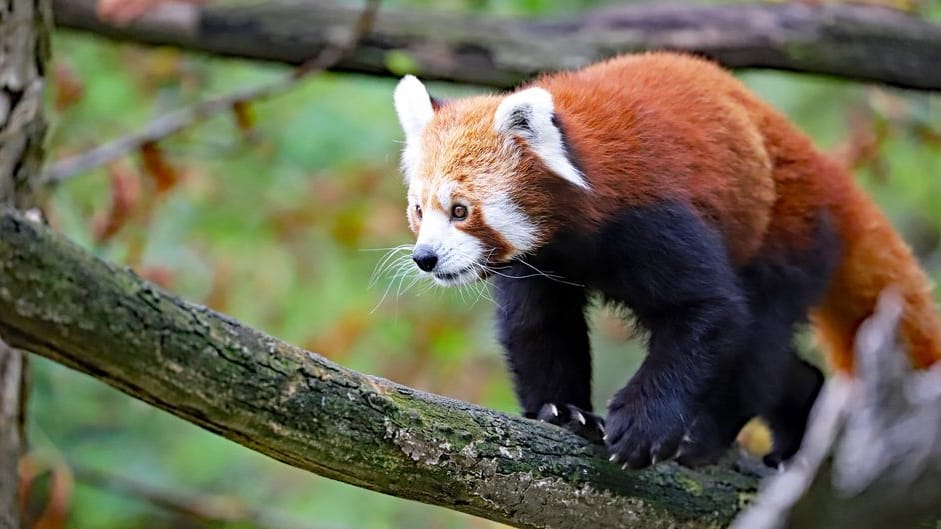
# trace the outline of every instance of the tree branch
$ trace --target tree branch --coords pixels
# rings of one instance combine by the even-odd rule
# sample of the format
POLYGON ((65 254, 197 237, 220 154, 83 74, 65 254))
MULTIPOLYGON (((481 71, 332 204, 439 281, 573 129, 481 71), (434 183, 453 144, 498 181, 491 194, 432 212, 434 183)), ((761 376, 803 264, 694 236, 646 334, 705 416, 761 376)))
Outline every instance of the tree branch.
POLYGON ((274 339, 205 308, 181 301, 123 269, 97 259, 62 237, 12 211, 0 211, 0 332, 13 346, 25 348, 98 378, 129 394, 230 439, 296 467, 365 488, 449 508, 522 527, 703 528, 728 524, 756 484, 753 479, 718 467, 699 473, 665 464, 647 472, 625 472, 609 462, 599 448, 559 428, 410 389, 382 379, 350 371, 323 358, 274 339))
MULTIPOLYGON (((576 67, 622 52, 662 49, 683 50, 703 54, 733 68, 756 67, 825 74, 916 89, 941 90, 941 27, 894 10, 870 6, 783 4, 718 6, 676 6, 651 4, 609 8, 562 20, 514 20, 430 12, 383 10, 356 49, 337 64, 336 70, 388 76, 412 71, 429 80, 435 79, 507 88, 542 72, 576 67)), ((330 36, 349 26, 358 12, 353 8, 306 0, 253 0, 224 5, 162 5, 127 26, 117 26, 97 19, 93 0, 54 0, 56 22, 60 27, 90 31, 115 39, 178 47, 228 56, 299 64, 324 45, 330 36)))

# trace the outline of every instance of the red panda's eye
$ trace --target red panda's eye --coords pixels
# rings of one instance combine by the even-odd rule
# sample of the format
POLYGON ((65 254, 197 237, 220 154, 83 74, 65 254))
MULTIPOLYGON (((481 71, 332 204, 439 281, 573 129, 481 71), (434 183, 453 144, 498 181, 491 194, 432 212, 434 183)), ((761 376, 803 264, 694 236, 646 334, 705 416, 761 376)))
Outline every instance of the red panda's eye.
POLYGON ((416 204, 415 206, 415 210, 417 218, 420 220, 422 219, 422 211, 421 206, 416 204))
POLYGON ((452 218, 458 220, 462 220, 466 218, 468 211, 466 206, 460 205, 454 205, 452 208, 452 218))

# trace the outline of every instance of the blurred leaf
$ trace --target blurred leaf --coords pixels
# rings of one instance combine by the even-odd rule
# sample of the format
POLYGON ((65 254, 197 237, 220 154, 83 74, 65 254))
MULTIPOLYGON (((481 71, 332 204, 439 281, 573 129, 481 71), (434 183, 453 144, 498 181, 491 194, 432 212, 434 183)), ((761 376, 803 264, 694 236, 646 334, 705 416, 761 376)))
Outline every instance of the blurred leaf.
POLYGON ((204 302, 208 307, 221 312, 226 312, 229 305, 229 293, 231 288, 232 274, 231 268, 226 262, 216 262, 214 266, 212 284, 209 292, 206 297, 204 302))
POLYGON ((168 289, 173 285, 175 274, 171 269, 163 266, 147 266, 135 268, 135 271, 140 277, 158 285, 164 288, 168 289))
POLYGON ((844 166, 855 170, 864 167, 870 167, 879 177, 886 178, 886 170, 882 155, 882 149, 890 130, 888 123, 871 112, 858 108, 851 108, 848 113, 849 130, 847 136, 831 151, 831 155, 841 162, 844 166))
POLYGON ((180 179, 180 175, 177 169, 167 161, 163 152, 155 142, 147 142, 141 146, 140 153, 143 166, 148 174, 152 177, 156 185, 156 193, 161 194, 171 189, 176 186, 180 179))
POLYGON ((243 134, 248 135, 253 131, 256 120, 254 113, 250 104, 242 101, 238 101, 233 106, 233 112, 237 126, 243 134))
POLYGON ((334 322, 326 333, 309 339, 302 344, 304 348, 323 355, 341 364, 349 354, 353 345, 364 333, 368 329, 369 321, 368 315, 358 310, 353 310, 344 313, 334 322))
POLYGON ((398 76, 402 76, 408 74, 416 74, 420 73, 420 67, 411 54, 402 50, 391 50, 385 54, 385 64, 389 71, 398 76))
POLYGON ((69 468, 62 463, 51 464, 38 459, 34 454, 27 454, 20 459, 19 466, 20 485, 18 493, 18 498, 21 520, 21 527, 32 529, 61 529, 65 527, 69 517, 74 485, 72 474, 69 468))
POLYGON ((137 173, 123 163, 115 163, 107 167, 110 178, 110 204, 104 215, 94 218, 94 226, 95 240, 99 243, 107 242, 125 226, 132 216, 141 196, 140 182, 137 173))
POLYGON ((97 9, 98 16, 102 19, 112 23, 121 25, 126 24, 143 15, 149 11, 162 4, 173 3, 191 3, 195 4, 204 3, 209 0, 98 0, 97 9))
POLYGON ((53 92, 55 95, 54 104, 57 111, 62 112, 67 110, 78 102, 84 95, 84 84, 75 70, 65 61, 58 60, 54 62, 53 71, 53 92))

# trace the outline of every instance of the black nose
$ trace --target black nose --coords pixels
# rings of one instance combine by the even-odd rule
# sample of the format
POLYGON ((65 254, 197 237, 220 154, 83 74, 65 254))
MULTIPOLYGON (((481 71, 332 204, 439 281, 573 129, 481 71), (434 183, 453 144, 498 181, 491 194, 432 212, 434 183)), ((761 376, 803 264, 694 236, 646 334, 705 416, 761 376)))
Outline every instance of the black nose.
POLYGON ((413 253, 413 260, 421 270, 428 272, 432 271, 435 267, 438 261, 438 258, 434 251, 426 246, 420 246, 415 249, 413 253))

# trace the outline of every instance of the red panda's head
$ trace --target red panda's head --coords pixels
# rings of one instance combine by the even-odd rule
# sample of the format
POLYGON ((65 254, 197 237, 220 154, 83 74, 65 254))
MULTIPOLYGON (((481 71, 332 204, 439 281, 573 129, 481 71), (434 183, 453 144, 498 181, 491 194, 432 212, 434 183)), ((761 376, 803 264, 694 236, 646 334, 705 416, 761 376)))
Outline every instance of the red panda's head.
POLYGON ((402 166, 408 188, 408 216, 410 227, 417 236, 413 257, 418 267, 442 285, 465 284, 487 276, 488 268, 537 250, 552 232, 553 198, 548 190, 563 184, 576 192, 589 188, 588 183, 567 155, 564 141, 557 123, 551 94, 543 88, 532 87, 504 96, 482 96, 452 101, 441 106, 432 100, 422 83, 413 76, 405 76, 394 91, 395 107, 406 137, 402 166))

